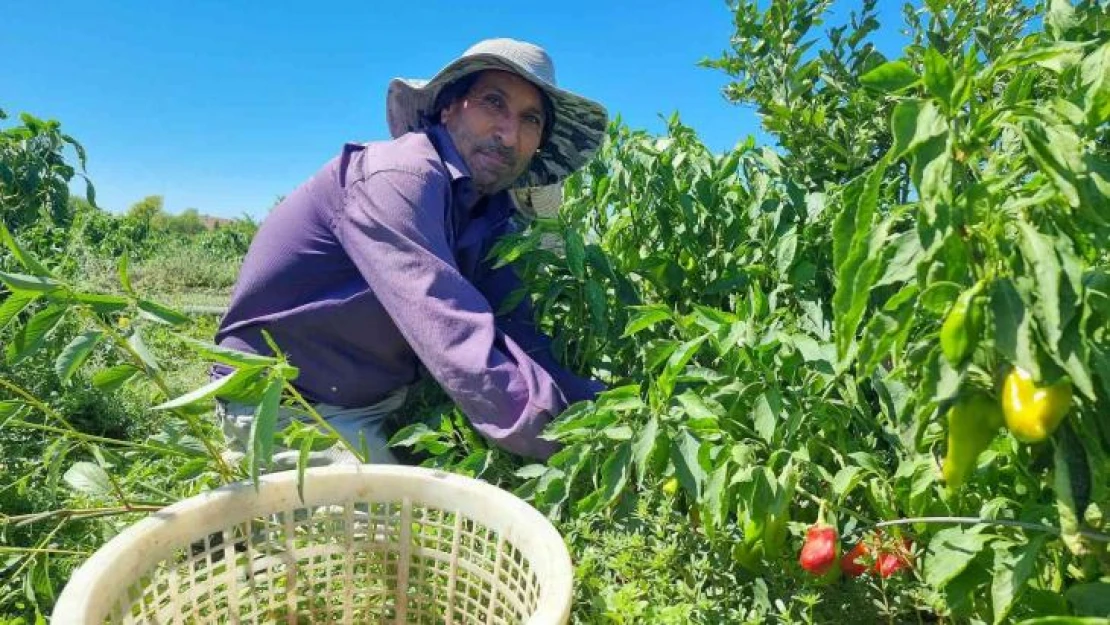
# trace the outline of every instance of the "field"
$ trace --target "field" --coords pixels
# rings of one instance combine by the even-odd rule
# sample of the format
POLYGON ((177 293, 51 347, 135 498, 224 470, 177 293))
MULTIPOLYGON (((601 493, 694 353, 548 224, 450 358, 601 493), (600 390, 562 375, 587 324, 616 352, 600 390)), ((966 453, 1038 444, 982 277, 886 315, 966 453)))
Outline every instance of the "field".
MULTIPOLYGON (((933 0, 906 8, 906 24, 879 25, 867 0, 844 29, 821 29, 822 0, 733 1, 736 29, 729 52, 704 64, 731 77, 726 97, 757 110, 775 146, 746 141, 727 153, 712 153, 676 114, 661 137, 614 122, 600 154, 566 183, 559 218, 536 220, 498 245, 497 262, 513 264, 526 285, 514 301, 529 299, 561 362, 608 385, 596 400, 573 405, 547 429, 563 450, 543 465, 491 448, 434 384, 425 384, 405 406, 394 441, 424 464, 479 477, 520 495, 557 523, 576 562, 574 621, 588 623, 825 623, 851 618, 859 623, 1108 623, 1110 618, 1110 7, 1105 2, 933 0), (879 27, 906 27, 910 41, 901 58, 883 58, 868 41, 879 27)), ((256 224, 244 218, 209 230, 192 215, 168 216, 154 196, 115 216, 67 189, 84 170, 85 150, 57 124, 25 115, 0 127, 0 343, 0 622, 42 622, 74 567, 122 528, 170 502, 264 470, 272 436, 311 446, 317 434, 272 431, 276 404, 264 412, 253 452, 240 467, 227 465, 211 414, 214 395, 297 403, 293 369, 280 358, 241 361, 209 344, 256 224), (241 365, 232 383, 209 386, 205 366, 215 359, 241 365)))

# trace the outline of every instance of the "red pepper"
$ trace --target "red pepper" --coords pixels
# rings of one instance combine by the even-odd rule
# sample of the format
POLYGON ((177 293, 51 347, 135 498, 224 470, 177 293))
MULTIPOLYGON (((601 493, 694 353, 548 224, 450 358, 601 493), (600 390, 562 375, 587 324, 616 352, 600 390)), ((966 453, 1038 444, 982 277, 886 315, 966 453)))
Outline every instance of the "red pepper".
POLYGON ((867 571, 869 567, 867 562, 870 551, 867 546, 865 541, 861 540, 860 542, 856 543, 850 551, 844 555, 840 562, 840 567, 845 574, 851 577, 858 577, 867 571))
POLYGON ((901 548, 896 547, 894 551, 885 551, 880 554, 875 563, 875 570, 882 578, 888 578, 901 570, 912 568, 912 543, 907 539, 903 539, 901 548))
POLYGON ((835 527, 819 523, 812 526, 807 530, 805 542, 800 554, 799 563, 803 569, 816 576, 822 576, 829 572, 837 563, 839 556, 838 534, 835 527))

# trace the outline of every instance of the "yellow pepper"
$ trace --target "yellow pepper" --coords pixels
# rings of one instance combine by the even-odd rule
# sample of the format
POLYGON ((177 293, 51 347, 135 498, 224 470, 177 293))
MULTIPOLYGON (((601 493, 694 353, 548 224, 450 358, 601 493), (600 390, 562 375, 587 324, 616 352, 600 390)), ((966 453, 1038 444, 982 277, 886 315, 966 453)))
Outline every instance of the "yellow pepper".
POLYGON ((942 469, 947 488, 954 490, 964 483, 977 464, 978 457, 989 445, 1003 424, 1003 415, 997 403, 986 394, 977 393, 968 397, 962 398, 950 408, 947 415, 948 427, 947 452, 942 469))
POLYGON ((677 493, 679 484, 677 478, 671 477, 663 484, 661 490, 667 495, 672 496, 677 493))
POLYGON ((1007 427, 1018 440, 1029 443, 1041 442, 1050 436, 1060 424, 1070 408, 1072 397, 1071 384, 1066 380, 1047 387, 1038 387, 1029 373, 1015 366, 1005 379, 1002 391, 1002 406, 1007 427))

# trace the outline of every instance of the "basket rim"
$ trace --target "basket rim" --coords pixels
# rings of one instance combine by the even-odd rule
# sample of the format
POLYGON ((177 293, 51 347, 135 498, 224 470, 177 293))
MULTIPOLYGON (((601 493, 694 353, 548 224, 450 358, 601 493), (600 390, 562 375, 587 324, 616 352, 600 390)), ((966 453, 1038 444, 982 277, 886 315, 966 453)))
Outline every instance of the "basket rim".
POLYGON ((412 502, 458 512, 503 535, 532 562, 541 584, 536 610, 526 622, 530 624, 565 623, 569 617, 573 591, 573 566, 564 540, 549 519, 522 499, 488 482, 437 469, 399 465, 360 465, 312 467, 305 470, 303 500, 297 492, 297 470, 277 472, 260 476, 257 489, 250 480, 234 482, 176 502, 125 528, 91 555, 71 576, 53 609, 52 623, 67 625, 102 623, 110 612, 115 598, 141 575, 175 551, 220 530, 260 515, 270 508, 276 510, 342 503, 349 499, 401 502, 401 496, 384 497, 400 489, 412 502), (453 503, 453 509, 438 504, 453 503))

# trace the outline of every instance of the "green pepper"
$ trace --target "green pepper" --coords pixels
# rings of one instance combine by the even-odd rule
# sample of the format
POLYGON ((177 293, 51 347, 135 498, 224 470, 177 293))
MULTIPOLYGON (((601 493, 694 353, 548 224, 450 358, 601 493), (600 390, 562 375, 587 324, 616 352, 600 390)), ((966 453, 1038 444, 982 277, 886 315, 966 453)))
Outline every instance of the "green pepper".
POLYGON ((982 329, 982 307, 977 299, 983 287, 982 280, 962 293, 953 304, 944 320, 940 333, 940 341, 942 352, 947 360, 954 366, 961 366, 973 352, 982 329))
POLYGON ((964 483, 977 464, 978 457, 989 445, 1003 424, 1004 418, 998 403, 986 393, 977 392, 968 396, 960 398, 947 412, 948 430, 948 447, 942 470, 945 481, 949 490, 954 490, 964 483))

